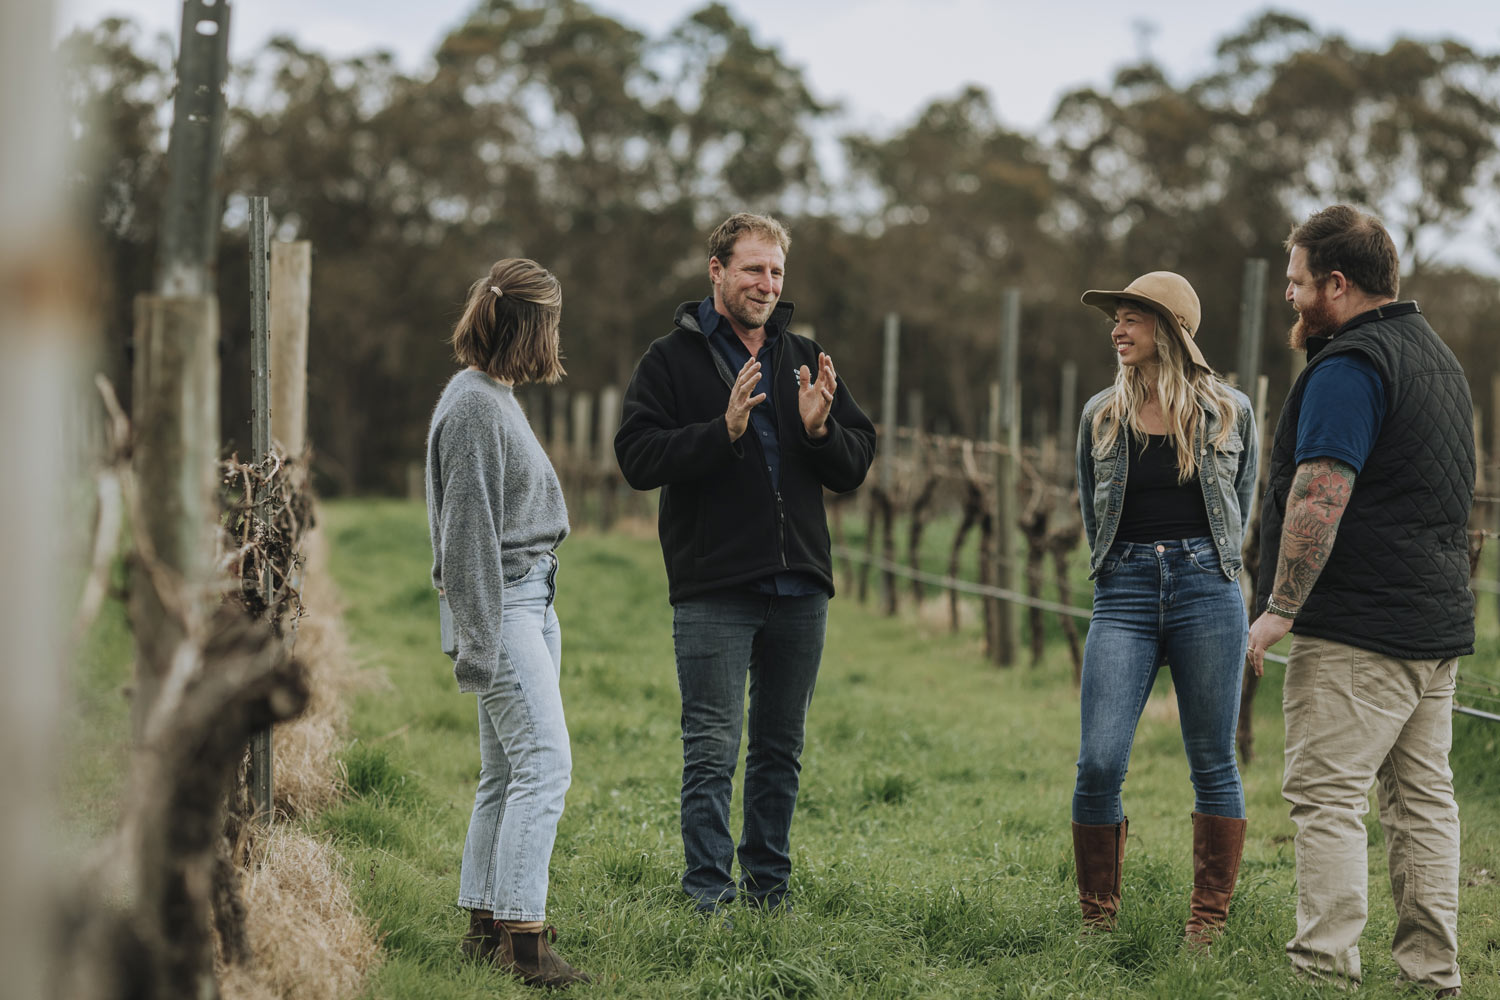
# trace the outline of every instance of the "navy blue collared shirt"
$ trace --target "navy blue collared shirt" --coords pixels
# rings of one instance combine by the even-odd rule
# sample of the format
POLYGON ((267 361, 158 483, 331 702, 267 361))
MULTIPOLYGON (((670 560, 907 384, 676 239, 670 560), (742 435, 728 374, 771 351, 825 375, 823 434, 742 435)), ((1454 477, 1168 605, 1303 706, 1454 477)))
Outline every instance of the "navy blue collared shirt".
MULTIPOLYGON (((773 490, 779 493, 781 448, 775 402, 776 394, 770 391, 769 378, 772 371, 772 359, 781 333, 769 325, 765 328, 766 338, 757 356, 762 366, 762 378, 751 392, 752 396, 764 390, 768 398, 751 409, 748 432, 759 441, 773 490)), ((698 324, 714 349, 725 359, 731 371, 737 373, 751 357, 750 352, 730 325, 715 309, 713 296, 703 299, 697 311, 698 324)), ((747 585, 752 592, 785 596, 807 596, 824 592, 824 587, 808 574, 786 571, 747 585)))

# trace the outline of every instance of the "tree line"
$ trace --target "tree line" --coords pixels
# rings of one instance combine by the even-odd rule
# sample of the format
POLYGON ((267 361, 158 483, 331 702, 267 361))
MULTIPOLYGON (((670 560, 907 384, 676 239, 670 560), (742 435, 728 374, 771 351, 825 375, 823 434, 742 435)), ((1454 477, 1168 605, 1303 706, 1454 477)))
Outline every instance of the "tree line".
MULTIPOLYGON (((668 330, 675 304, 707 294, 704 235, 722 217, 741 208, 778 214, 792 229, 786 293, 866 407, 878 402, 883 316, 902 315, 901 385, 922 391, 930 425, 959 434, 981 435, 996 360, 999 304, 1005 287, 1023 288, 1022 389, 1026 412, 1056 414, 1057 365, 1076 359, 1083 391, 1104 386, 1114 366, 1101 321, 1076 303, 1080 292, 1162 267, 1187 274, 1204 298, 1203 349, 1220 371, 1234 368, 1243 259, 1269 257, 1272 328, 1289 317, 1280 301, 1283 240, 1293 221, 1332 201, 1354 201, 1381 214, 1403 245, 1404 284, 1481 386, 1498 366, 1482 335, 1500 284, 1475 261, 1455 259, 1453 239, 1483 229, 1500 177, 1500 56, 1454 40, 1406 39, 1369 49, 1287 13, 1265 11, 1222 40, 1202 74, 1176 83, 1149 57, 1120 67, 1107 87, 1062 95, 1049 122, 1031 134, 1006 127, 1000 98, 974 86, 934 100, 891 135, 838 131, 838 107, 813 93, 802 72, 716 2, 652 38, 577 1, 481 0, 436 49, 434 69, 408 74, 383 52, 338 59, 280 37, 234 67, 223 150, 224 229, 217 267, 222 320, 223 440, 249 450, 247 195, 268 195, 277 237, 314 242, 308 424, 323 492, 401 491, 407 463, 421 458, 430 408, 453 365, 444 342, 468 284, 499 256, 530 255, 556 272, 564 285, 563 336, 571 389, 623 384, 647 343, 668 330)), ((61 40, 74 147, 70 179, 81 228, 96 236, 94 282, 104 333, 100 366, 127 388, 133 295, 151 287, 162 198, 173 44, 113 17, 61 40)), ((1288 383, 1284 346, 1274 331, 1262 347, 1274 403, 1288 383)))

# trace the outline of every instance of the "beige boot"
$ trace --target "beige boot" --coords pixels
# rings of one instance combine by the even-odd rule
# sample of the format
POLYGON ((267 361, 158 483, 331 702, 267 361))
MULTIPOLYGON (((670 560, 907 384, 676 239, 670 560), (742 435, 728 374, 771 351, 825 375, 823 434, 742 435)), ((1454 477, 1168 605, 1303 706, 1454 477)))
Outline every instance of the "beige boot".
POLYGON ((1193 832, 1194 879, 1190 903, 1190 915, 1185 926, 1184 939, 1188 946, 1197 949, 1206 949, 1224 928, 1241 861, 1247 824, 1245 819, 1194 813, 1192 814, 1193 832))
POLYGON ((1079 897, 1085 928, 1091 930, 1113 930, 1121 902, 1123 862, 1128 825, 1127 819, 1112 825, 1087 825, 1074 822, 1072 828, 1079 897))

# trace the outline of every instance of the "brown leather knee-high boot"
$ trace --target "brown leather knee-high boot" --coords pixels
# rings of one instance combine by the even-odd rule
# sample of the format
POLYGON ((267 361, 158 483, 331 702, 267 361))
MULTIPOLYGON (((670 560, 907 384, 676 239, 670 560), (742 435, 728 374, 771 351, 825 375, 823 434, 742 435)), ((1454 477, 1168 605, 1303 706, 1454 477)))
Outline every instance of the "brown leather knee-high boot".
POLYGON ((1085 928, 1107 930, 1114 928, 1121 902, 1123 862, 1129 819, 1123 819, 1119 824, 1099 825, 1072 824, 1073 839, 1079 898, 1085 928))
POLYGON ((1190 903, 1190 915, 1185 926, 1184 939, 1192 947, 1207 947, 1215 936, 1224 928, 1241 861, 1247 826, 1246 819, 1194 813, 1192 815, 1193 831, 1194 879, 1190 903))

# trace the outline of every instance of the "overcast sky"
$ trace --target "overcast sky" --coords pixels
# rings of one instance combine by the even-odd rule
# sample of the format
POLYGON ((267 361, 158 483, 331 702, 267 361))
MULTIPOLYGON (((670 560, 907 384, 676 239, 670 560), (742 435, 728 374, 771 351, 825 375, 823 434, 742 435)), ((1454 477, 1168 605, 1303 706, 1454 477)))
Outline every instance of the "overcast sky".
MULTIPOLYGON (((979 83, 991 93, 1002 120, 1013 127, 1031 131, 1047 119, 1060 93, 1081 85, 1106 83, 1117 66, 1148 50, 1179 82, 1209 64, 1214 43, 1268 5, 1237 0, 1134 0, 1055 0, 1049 3, 952 0, 732 0, 727 4, 760 42, 774 44, 788 61, 804 70, 816 97, 844 103, 852 126, 884 133, 907 123, 931 98, 955 94, 965 83, 979 83)), ((305 46, 336 55, 387 48, 410 72, 425 68, 440 38, 476 6, 477 0, 232 0, 231 47, 237 56, 257 50, 272 33, 291 33, 305 46)), ((1303 16, 1321 31, 1337 31, 1365 44, 1384 44, 1398 35, 1454 37, 1482 50, 1500 51, 1500 4, 1491 0, 1321 0, 1314 9, 1305 4, 1276 6, 1303 16)), ((181 0, 57 0, 58 33, 112 13, 125 14, 154 31, 177 32, 181 0)), ((592 5, 655 38, 704 4, 703 0, 606 0, 592 5)))

